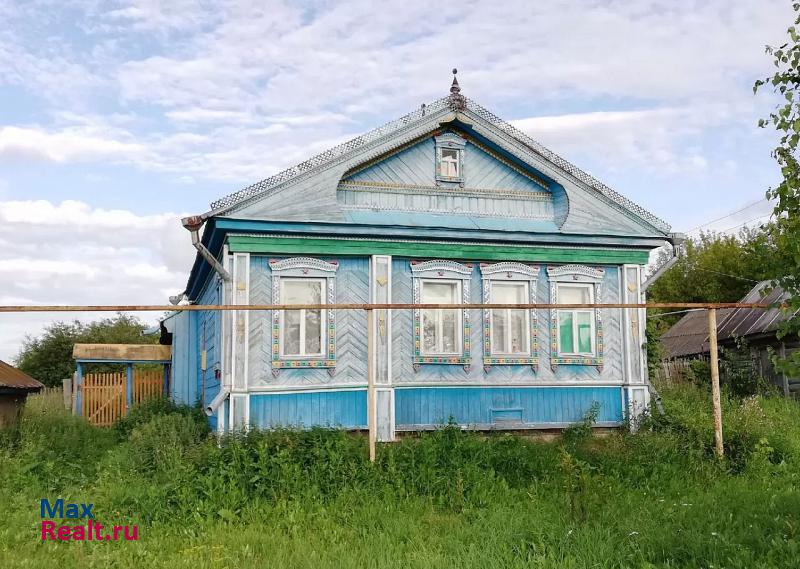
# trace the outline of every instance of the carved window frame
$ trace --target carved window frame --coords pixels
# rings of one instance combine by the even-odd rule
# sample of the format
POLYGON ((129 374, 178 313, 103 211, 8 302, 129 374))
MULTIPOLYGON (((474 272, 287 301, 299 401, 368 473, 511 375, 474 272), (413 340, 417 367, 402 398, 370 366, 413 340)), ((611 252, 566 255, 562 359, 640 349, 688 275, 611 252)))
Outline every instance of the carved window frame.
MULTIPOLYGON (((470 283, 473 265, 446 260, 432 260, 428 261, 411 261, 413 304, 421 304, 421 285, 422 281, 434 280, 461 281, 461 301, 463 305, 469 303, 470 297, 470 283)), ((422 312, 421 308, 414 308, 413 313, 413 354, 412 359, 414 370, 419 371, 420 365, 460 365, 464 367, 465 371, 469 371, 471 363, 470 317, 468 309, 462 309, 461 330, 462 349, 460 355, 426 355, 422 353, 422 312)))
POLYGON ((466 140, 459 136, 453 133, 446 133, 434 138, 436 150, 435 159, 435 178, 438 186, 442 182, 447 183, 455 183, 463 187, 464 183, 464 156, 466 144, 466 140), (447 176, 442 173, 442 151, 446 149, 457 151, 457 162, 458 176, 447 176))
MULTIPOLYGON (((272 373, 276 376, 281 369, 296 369, 327 368, 330 375, 334 374, 336 363, 336 322, 334 310, 325 309, 325 330, 326 348, 321 356, 309 356, 301 357, 281 355, 281 311, 272 310, 272 373)), ((287 278, 296 279, 306 278, 318 280, 323 278, 325 283, 326 304, 335 304, 335 276, 339 264, 335 261, 329 262, 314 258, 304 257, 296 257, 268 261, 272 274, 272 297, 273 305, 281 304, 281 279, 287 278)))
MULTIPOLYGON (((492 354, 491 343, 491 310, 486 307, 483 311, 483 326, 484 346, 483 363, 484 369, 487 373, 493 365, 530 365, 534 372, 538 371, 539 357, 538 318, 535 309, 530 309, 528 318, 529 354, 518 355, 492 354)), ((483 287, 483 304, 489 304, 491 300, 491 283, 514 282, 524 282, 528 284, 529 294, 528 302, 532 304, 536 303, 536 294, 539 272, 539 266, 512 262, 501 262, 492 264, 480 264, 483 287)))
MULTIPOLYGON (((559 353, 558 338, 558 309, 552 307, 550 317, 551 366, 554 372, 559 365, 577 365, 594 366, 601 372, 604 360, 603 352, 604 346, 602 316, 601 309, 594 308, 595 355, 563 355, 559 353)), ((599 267, 595 268, 587 266, 570 264, 570 265, 548 267, 547 272, 550 283, 550 302, 554 305, 558 303, 558 284, 587 284, 593 286, 593 297, 595 303, 602 303, 604 269, 599 267)))

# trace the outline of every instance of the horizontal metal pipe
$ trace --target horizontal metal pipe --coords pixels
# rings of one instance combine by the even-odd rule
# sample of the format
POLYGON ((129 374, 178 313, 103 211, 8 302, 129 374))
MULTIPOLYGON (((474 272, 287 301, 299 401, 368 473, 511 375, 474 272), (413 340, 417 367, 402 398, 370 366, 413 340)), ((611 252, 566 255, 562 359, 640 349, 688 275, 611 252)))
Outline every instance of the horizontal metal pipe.
MULTIPOLYGON (((721 309, 727 308, 770 309, 777 305, 761 303, 648 303, 644 304, 626 303, 562 304, 543 303, 525 304, 500 303, 486 304, 475 303, 461 304, 422 304, 400 303, 377 304, 359 303, 347 303, 343 304, 303 304, 255 305, 88 305, 81 306, 65 305, 46 305, 28 306, 12 305, 0 306, 0 313, 51 312, 149 312, 200 311, 256 311, 318 309, 353 310, 450 309, 569 309, 592 308, 608 309, 631 308, 645 308, 721 309)), ((788 308, 787 304, 781 304, 780 308, 788 308)))

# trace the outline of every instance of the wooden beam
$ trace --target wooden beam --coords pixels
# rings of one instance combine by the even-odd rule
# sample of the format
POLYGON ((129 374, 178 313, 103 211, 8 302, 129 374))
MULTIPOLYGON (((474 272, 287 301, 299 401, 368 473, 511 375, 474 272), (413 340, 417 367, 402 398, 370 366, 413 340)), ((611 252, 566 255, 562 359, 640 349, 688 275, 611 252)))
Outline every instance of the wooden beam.
POLYGON ((371 462, 375 462, 376 458, 376 434, 377 424, 375 385, 375 367, 374 363, 375 355, 374 326, 374 312, 371 308, 367 310, 367 333, 368 337, 367 356, 368 363, 367 374, 368 383, 367 398, 368 429, 369 433, 369 458, 371 462))
POLYGON ((19 305, 0 306, 0 313, 54 312, 152 312, 207 311, 254 311, 320 309, 364 310, 375 309, 392 310, 430 308, 457 309, 501 309, 505 308, 530 309, 570 309, 589 308, 612 309, 626 308, 635 309, 667 308, 698 309, 746 308, 755 309, 788 308, 787 303, 779 306, 761 303, 613 303, 569 304, 527 303, 523 304, 505 303, 425 304, 397 303, 372 304, 354 303, 340 303, 338 304, 325 304, 227 305, 187 305, 183 306, 163 305, 86 305, 82 306, 52 305, 23 306, 19 305))
POLYGON ((96 360, 139 361, 147 362, 156 361, 171 361, 171 346, 154 344, 75 344, 73 348, 73 358, 83 360, 96 360))
POLYGON ((716 309, 708 309, 710 357, 714 427, 715 451, 718 458, 722 458, 724 454, 720 387, 718 354, 716 309))

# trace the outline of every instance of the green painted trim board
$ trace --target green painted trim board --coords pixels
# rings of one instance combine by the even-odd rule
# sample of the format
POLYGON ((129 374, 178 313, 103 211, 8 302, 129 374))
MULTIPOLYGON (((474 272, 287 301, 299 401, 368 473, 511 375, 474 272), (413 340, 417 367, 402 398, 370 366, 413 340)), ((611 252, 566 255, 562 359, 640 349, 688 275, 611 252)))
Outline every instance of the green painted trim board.
POLYGON ((338 256, 349 256, 392 255, 402 257, 443 258, 449 259, 581 263, 622 264, 647 264, 650 251, 633 249, 628 250, 593 248, 525 247, 510 245, 486 245, 470 243, 460 244, 451 244, 416 242, 402 242, 367 240, 349 240, 325 238, 310 238, 263 236, 229 236, 228 241, 229 251, 271 254, 296 254, 338 256))

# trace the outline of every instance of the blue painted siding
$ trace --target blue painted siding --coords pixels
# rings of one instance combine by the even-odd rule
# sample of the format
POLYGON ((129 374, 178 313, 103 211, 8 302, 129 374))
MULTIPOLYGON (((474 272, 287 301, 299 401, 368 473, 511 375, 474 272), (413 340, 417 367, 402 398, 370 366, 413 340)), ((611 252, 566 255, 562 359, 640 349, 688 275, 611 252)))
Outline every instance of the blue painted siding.
POLYGON ((250 424, 259 427, 300 427, 321 426, 362 429, 367 427, 367 401, 366 390, 352 390, 350 391, 339 391, 281 394, 251 394, 250 399, 250 424))
MULTIPOLYGON (((421 365, 417 372, 413 368, 413 318, 411 310, 394 310, 392 316, 393 341, 392 358, 393 384, 425 382, 454 385, 488 383, 500 385, 541 381, 555 382, 577 380, 603 381, 610 383, 623 381, 623 354, 620 327, 621 309, 606 309, 602 310, 604 342, 604 365, 601 372, 594 366, 561 365, 553 372, 550 363, 550 310, 538 310, 538 324, 540 365, 536 373, 527 365, 498 365, 485 372, 482 365, 483 349, 483 311, 479 309, 470 310, 472 364, 468 372, 458 365, 421 365)), ((392 301, 396 303, 412 303, 412 276, 410 268, 410 259, 394 257, 392 267, 392 301)), ((604 266, 605 272, 603 283, 602 302, 621 302, 619 287, 619 268, 615 266, 604 266)), ((546 271, 547 263, 541 263, 535 299, 540 303, 550 303, 550 283, 546 271)), ((470 303, 482 304, 482 284, 480 272, 477 266, 473 270, 470 282, 470 303)), ((481 262, 476 260, 473 264, 477 265, 481 262)))
POLYGON ((176 312, 164 321, 167 328, 173 334, 172 357, 172 374, 170 390, 170 396, 176 403, 185 404, 194 404, 197 399, 197 381, 196 326, 197 312, 176 312))
MULTIPOLYGON (((331 375, 326 369, 282 369, 276 376, 272 374, 272 315, 271 311, 254 311, 249 314, 249 387, 289 385, 293 386, 322 385, 333 382, 340 384, 365 384, 367 380, 366 352, 367 348, 366 317, 364 311, 350 310, 336 311, 336 367, 331 375)), ((369 303, 369 258, 326 258, 326 260, 337 260, 339 264, 335 279, 336 302, 341 303, 369 303)), ((281 258, 277 256, 251 255, 250 272, 250 301, 255 304, 272 304, 272 274, 268 264, 270 259, 281 258)))
POLYGON ((396 412, 396 424, 398 429, 440 425, 448 422, 450 416, 459 425, 502 425, 504 421, 521 422, 527 425, 545 426, 549 424, 561 424, 579 421, 596 401, 600 405, 598 423, 622 423, 622 395, 620 387, 479 388, 417 388, 399 389, 395 390, 396 412))
MULTIPOLYGON (((207 405, 218 394, 220 387, 220 379, 216 378, 215 369, 221 369, 221 321, 222 313, 218 311, 204 311, 196 314, 196 349, 194 357, 196 358, 196 393, 195 400, 203 399, 202 404, 207 405), (204 348, 207 352, 206 363, 206 370, 201 369, 201 353, 204 348)), ((220 282, 213 274, 206 288, 198 300, 199 304, 213 305, 222 304, 220 282)))

